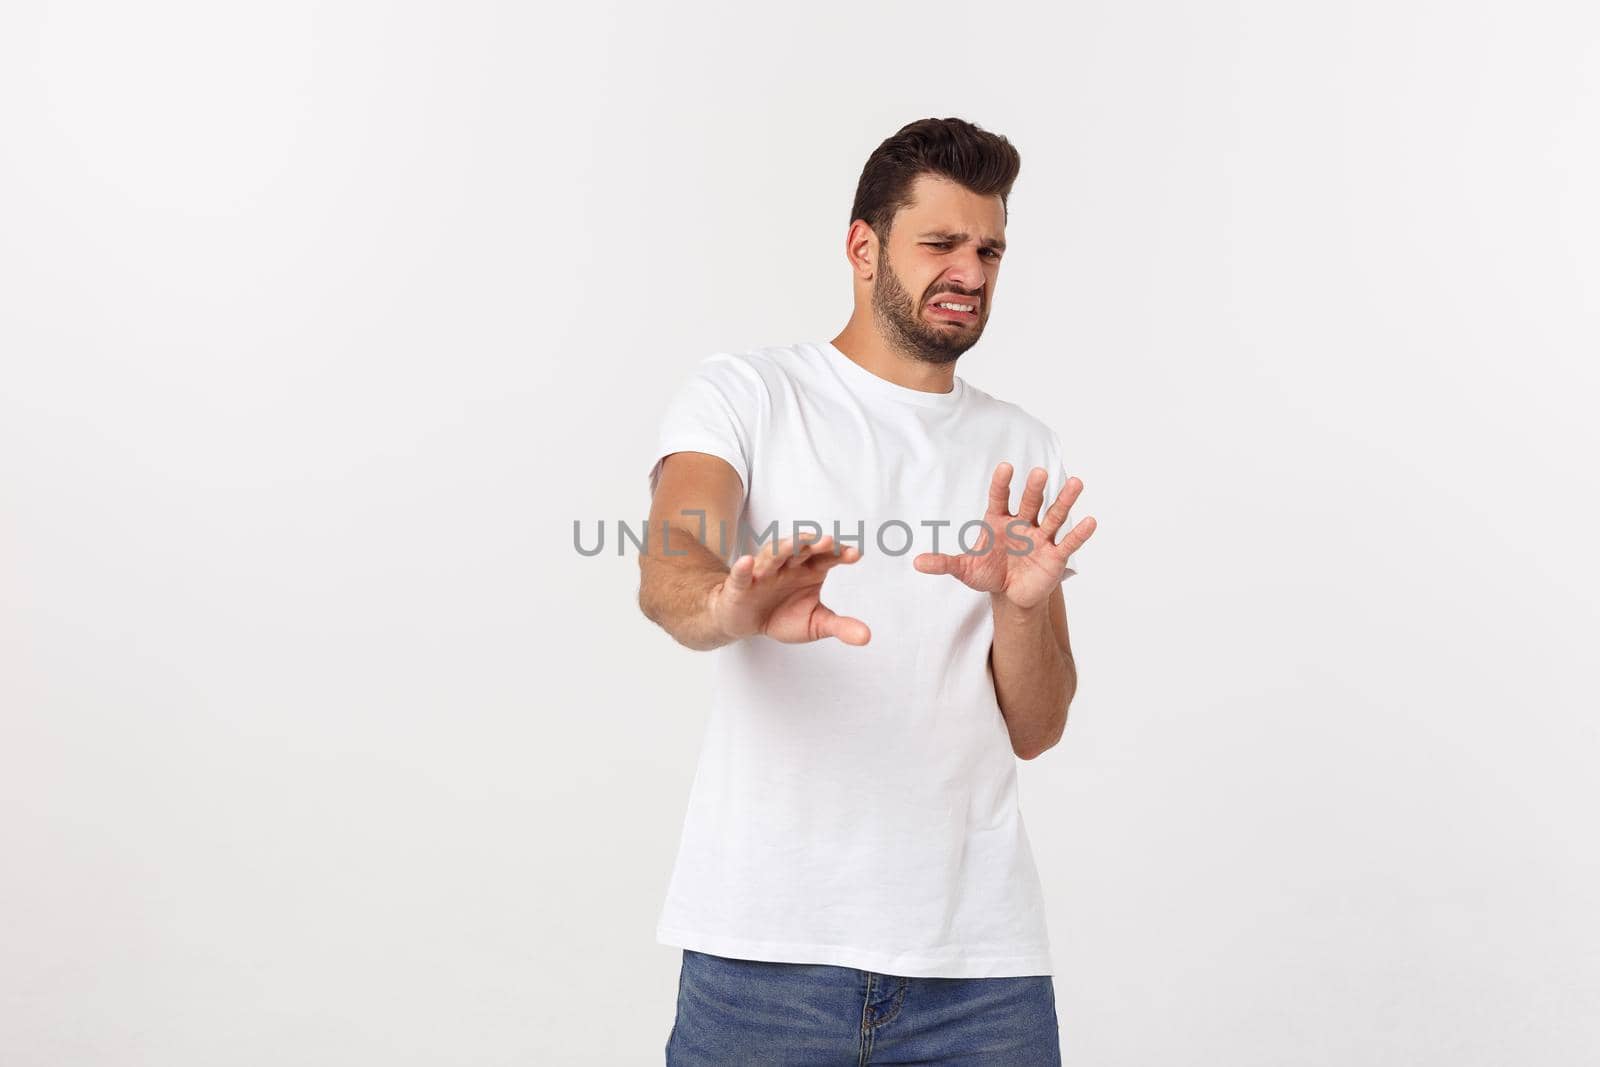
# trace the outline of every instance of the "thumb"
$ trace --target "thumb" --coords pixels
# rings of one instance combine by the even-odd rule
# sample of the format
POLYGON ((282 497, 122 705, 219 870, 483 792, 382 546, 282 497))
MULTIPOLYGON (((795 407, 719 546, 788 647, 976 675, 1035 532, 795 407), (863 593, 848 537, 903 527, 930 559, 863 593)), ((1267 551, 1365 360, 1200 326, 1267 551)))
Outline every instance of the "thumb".
POLYGON ((813 632, 817 638, 834 637, 848 644, 858 646, 868 644, 871 635, 869 627, 862 621, 854 617, 842 616, 819 602, 814 609, 811 620, 813 632))
POLYGON ((913 565, 919 572, 929 574, 954 574, 959 577, 964 570, 965 558, 941 553, 923 553, 914 557, 913 565))
POLYGON ((746 554, 737 558, 731 566, 725 581, 729 589, 738 592, 743 592, 752 586, 755 560, 753 555, 746 554))

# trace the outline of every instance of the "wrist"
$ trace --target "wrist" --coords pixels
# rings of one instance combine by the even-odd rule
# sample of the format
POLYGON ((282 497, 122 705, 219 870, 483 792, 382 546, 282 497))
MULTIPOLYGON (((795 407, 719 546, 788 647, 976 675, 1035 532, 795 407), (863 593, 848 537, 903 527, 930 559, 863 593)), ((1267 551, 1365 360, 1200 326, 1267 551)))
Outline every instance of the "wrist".
POLYGON ((725 582, 725 578, 718 578, 708 584, 703 593, 702 602, 708 629, 719 636, 723 636, 719 615, 719 601, 725 582))
POLYGON ((1035 622, 1040 618, 1048 617, 1048 595, 1036 604, 1023 606, 1010 599, 1004 592, 990 593, 992 611, 997 621, 1008 621, 1026 623, 1035 622))

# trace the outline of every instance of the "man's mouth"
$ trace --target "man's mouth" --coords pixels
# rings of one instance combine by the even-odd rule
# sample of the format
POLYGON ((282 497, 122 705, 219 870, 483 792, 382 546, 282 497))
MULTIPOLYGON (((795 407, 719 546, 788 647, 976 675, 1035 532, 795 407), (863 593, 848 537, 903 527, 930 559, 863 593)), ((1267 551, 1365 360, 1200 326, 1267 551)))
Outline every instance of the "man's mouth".
POLYGON ((955 299, 943 299, 931 303, 927 306, 930 313, 940 320, 960 322, 975 322, 978 318, 976 301, 955 299))

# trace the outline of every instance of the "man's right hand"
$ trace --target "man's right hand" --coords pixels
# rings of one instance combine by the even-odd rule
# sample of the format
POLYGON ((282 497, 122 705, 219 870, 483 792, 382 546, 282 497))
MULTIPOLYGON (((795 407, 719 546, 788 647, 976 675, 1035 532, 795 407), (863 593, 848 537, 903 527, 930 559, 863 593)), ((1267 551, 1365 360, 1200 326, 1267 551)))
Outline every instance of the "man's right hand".
POLYGON ((663 456, 652 500, 649 528, 661 536, 647 536, 639 558, 641 573, 639 605, 645 616, 659 625, 684 646, 698 650, 710 650, 742 638, 763 634, 781 642, 808 642, 831 636, 852 645, 866 645, 871 633, 863 621, 837 615, 819 601, 820 589, 828 569, 860 559, 860 549, 848 546, 838 553, 831 551, 834 538, 810 532, 804 538, 757 545, 757 554, 739 556, 729 568, 720 535, 716 552, 701 540, 711 531, 724 532, 739 518, 744 499, 741 477, 727 459, 686 449, 663 456), (697 523, 685 524, 683 516, 697 516, 697 523))
POLYGON ((828 571, 837 565, 854 563, 861 558, 860 550, 850 546, 833 552, 831 535, 784 539, 754 555, 744 554, 734 561, 726 578, 708 592, 708 609, 718 629, 732 640, 760 634, 784 643, 804 643, 832 637, 852 645, 865 645, 870 639, 870 630, 862 620, 837 614, 820 601, 820 590, 828 571))

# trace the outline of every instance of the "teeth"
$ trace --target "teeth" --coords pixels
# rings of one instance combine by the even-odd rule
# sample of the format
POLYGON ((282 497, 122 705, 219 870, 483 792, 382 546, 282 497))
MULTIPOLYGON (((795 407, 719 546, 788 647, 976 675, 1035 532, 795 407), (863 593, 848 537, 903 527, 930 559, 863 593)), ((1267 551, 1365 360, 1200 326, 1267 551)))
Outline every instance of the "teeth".
POLYGON ((957 304, 945 302, 940 302, 935 305, 942 308, 966 312, 970 312, 974 310, 974 305, 957 304))

